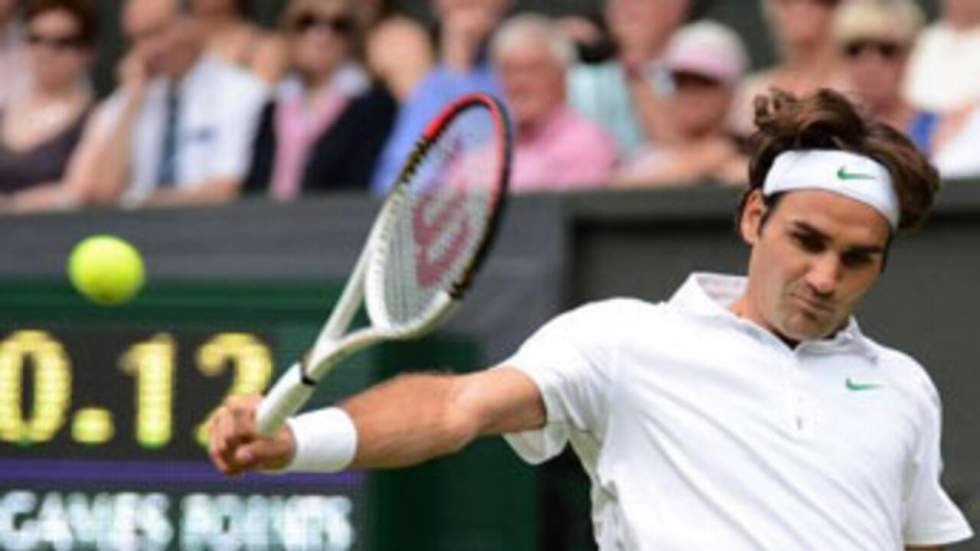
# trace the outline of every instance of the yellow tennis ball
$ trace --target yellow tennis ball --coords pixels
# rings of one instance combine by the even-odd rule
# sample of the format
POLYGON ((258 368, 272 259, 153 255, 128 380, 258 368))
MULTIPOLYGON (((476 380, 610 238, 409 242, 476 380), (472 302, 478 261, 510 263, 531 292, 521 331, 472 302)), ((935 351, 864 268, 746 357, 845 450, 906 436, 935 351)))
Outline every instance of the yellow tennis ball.
POLYGON ((68 268, 69 277, 74 287, 83 295, 93 302, 102 305, 113 305, 125 302, 134 296, 144 284, 144 270, 142 258, 138 250, 127 242, 117 237, 109 235, 96 235, 84 239, 74 247, 69 257, 68 268))

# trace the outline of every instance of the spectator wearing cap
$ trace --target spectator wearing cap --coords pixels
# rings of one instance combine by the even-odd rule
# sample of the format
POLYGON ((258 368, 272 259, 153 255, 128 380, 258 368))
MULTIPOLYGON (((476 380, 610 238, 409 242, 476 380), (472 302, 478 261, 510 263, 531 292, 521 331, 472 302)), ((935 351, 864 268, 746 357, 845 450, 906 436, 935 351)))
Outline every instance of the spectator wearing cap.
POLYGON ((739 89, 733 112, 732 127, 739 133, 746 136, 753 132, 754 98, 760 94, 767 94, 773 87, 801 96, 824 87, 840 89, 845 82, 832 32, 833 19, 836 11, 845 0, 760 0, 762 9, 781 58, 776 66, 749 76, 739 89))
POLYGON ((26 78, 28 74, 25 46, 25 33, 18 13, 17 12, 17 0, 0 0, 0 67, 3 75, 0 79, 0 108, 4 105, 10 98, 25 88, 29 82, 26 78))
POLYGON ((94 7, 89 0, 32 0, 25 10, 31 87, 13 98, 5 108, 0 108, 0 197, 4 198, 4 211, 23 212, 71 207, 77 203, 77 197, 62 181, 68 169, 69 161, 80 139, 93 104, 93 95, 88 75, 94 56, 94 47, 97 35, 97 16, 94 7))
POLYGON ((101 203, 122 203, 128 207, 196 205, 226 202, 236 197, 248 169, 253 138, 267 94, 267 85, 250 73, 206 52, 203 37, 196 20, 187 13, 182 0, 129 0, 123 15, 124 29, 133 46, 120 65, 120 86, 95 113, 80 147, 85 201, 101 203))
POLYGON ((566 73, 574 57, 574 46, 549 18, 537 15, 519 15, 508 20, 496 34, 491 45, 491 55, 500 77, 504 94, 515 126, 515 143, 511 182, 511 189, 516 192, 581 189, 606 185, 617 158, 615 142, 599 126, 572 110, 566 103, 566 73))
POLYGON ((667 101, 672 131, 669 141, 650 144, 616 175, 615 184, 620 187, 658 187, 687 185, 709 181, 721 183, 739 183, 745 180, 746 159, 742 153, 739 141, 727 131, 726 126, 736 87, 747 66, 747 54, 742 41, 731 29, 713 21, 701 21, 681 27, 670 42, 663 60, 675 84, 675 92, 667 101))
POLYGON ((467 93, 478 92, 499 93, 499 83, 490 62, 487 49, 490 38, 513 0, 433 0, 432 4, 439 23, 438 42, 438 61, 401 105, 392 131, 379 158, 372 177, 371 190, 375 195, 382 195, 391 187, 405 160, 425 126, 447 103, 467 93))
POLYGON ((571 71, 569 77, 569 103, 578 111, 604 128, 615 138, 621 155, 625 157, 635 154, 644 143, 660 140, 664 131, 662 97, 670 94, 672 84, 662 65, 662 57, 672 35, 685 20, 690 9, 691 0, 605 0, 603 15, 616 49, 615 59, 598 64, 579 64, 571 71))
POLYGON ((921 107, 943 112, 956 110, 980 100, 980 0, 942 0, 941 5, 941 18, 922 33, 911 56, 909 72, 904 91, 911 102, 921 107))

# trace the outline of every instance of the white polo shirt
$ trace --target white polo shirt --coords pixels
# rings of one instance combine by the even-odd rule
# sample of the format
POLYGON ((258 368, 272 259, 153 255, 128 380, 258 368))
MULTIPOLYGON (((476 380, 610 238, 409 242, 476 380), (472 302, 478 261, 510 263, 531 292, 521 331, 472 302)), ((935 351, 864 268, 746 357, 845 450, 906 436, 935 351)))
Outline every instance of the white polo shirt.
MULTIPOLYGON (((176 145, 176 181, 172 183, 181 188, 188 188, 217 179, 243 179, 249 166, 254 137, 262 109, 269 95, 268 86, 245 71, 206 54, 202 56, 179 83, 180 108, 176 145)), ((126 194, 129 199, 144 197, 156 189, 164 138, 168 81, 158 77, 149 84, 134 125, 131 144, 130 181, 126 194)), ((109 97, 99 115, 99 133, 114 132, 125 98, 122 90, 109 97)))
POLYGON ((793 350, 769 332, 732 314, 727 308, 744 291, 744 278, 694 273, 669 302, 655 305, 636 300, 616 299, 587 305, 554 319, 534 334, 506 364, 529 374, 541 391, 548 415, 544 429, 505 437, 523 459, 534 464, 555 456, 570 442, 591 480, 595 534, 601 550, 686 551, 693 549, 736 551, 879 551, 955 542, 971 536, 968 524, 940 486, 940 407, 937 392, 923 369, 908 356, 876 344, 861 334, 855 321, 829 341, 805 342, 793 350))

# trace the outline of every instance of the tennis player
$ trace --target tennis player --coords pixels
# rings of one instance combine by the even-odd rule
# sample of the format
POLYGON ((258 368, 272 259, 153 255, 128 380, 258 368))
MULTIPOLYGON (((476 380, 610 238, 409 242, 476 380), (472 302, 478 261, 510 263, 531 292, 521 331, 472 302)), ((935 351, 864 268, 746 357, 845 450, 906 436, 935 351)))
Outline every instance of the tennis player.
POLYGON ((532 463, 544 462, 571 445, 591 479, 595 533, 600 549, 667 551, 699 549, 742 551, 937 549, 972 536, 970 527, 940 485, 940 402, 934 385, 916 360, 865 337, 851 314, 884 270, 890 245, 897 234, 920 225, 930 209, 938 186, 938 174, 903 135, 862 115, 840 94, 825 90, 801 99, 777 92, 756 102, 756 147, 750 168, 750 183, 738 211, 737 230, 751 249, 746 278, 697 272, 666 302, 655 304, 622 298, 582 306, 549 322, 498 368, 463 376, 416 374, 400 376, 330 408, 296 416, 271 440, 256 436, 253 420, 258 398, 229 399, 211 425, 211 458, 229 476, 257 468, 316 471, 407 466, 458 450, 478 436, 502 434, 521 457, 532 463))

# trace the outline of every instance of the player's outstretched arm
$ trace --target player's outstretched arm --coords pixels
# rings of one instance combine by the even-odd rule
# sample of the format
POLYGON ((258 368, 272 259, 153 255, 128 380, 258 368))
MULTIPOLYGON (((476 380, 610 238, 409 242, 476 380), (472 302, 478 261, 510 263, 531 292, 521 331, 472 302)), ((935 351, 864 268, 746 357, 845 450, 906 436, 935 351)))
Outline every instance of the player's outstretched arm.
MULTIPOLYGON (((352 468, 386 468, 408 466, 459 450, 478 436, 522 431, 542 427, 545 421, 545 410, 538 388, 526 375, 514 369, 502 368, 466 375, 414 374, 400 376, 376 386, 347 400, 340 407, 352 418, 357 434, 357 443, 352 468)), ((212 419, 210 430, 210 455, 217 468, 229 476, 251 470, 281 468, 291 461, 297 444, 290 428, 286 426, 270 439, 256 433, 254 420, 259 397, 230 398, 212 419)))

